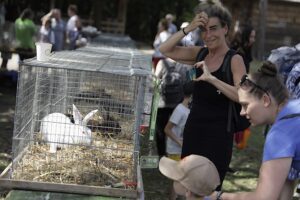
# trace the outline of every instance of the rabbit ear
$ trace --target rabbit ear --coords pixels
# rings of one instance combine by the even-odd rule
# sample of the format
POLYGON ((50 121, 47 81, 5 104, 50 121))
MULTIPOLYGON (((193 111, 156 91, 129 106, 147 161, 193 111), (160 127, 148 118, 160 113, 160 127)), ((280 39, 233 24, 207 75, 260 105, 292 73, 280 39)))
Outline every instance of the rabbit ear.
POLYGON ((88 113, 84 118, 82 122, 82 125, 86 126, 88 121, 89 121, 98 110, 96 110, 98 109, 94 110, 88 113))
POLYGON ((83 118, 81 114, 75 105, 73 103, 73 115, 75 124, 82 124, 82 118, 83 118))

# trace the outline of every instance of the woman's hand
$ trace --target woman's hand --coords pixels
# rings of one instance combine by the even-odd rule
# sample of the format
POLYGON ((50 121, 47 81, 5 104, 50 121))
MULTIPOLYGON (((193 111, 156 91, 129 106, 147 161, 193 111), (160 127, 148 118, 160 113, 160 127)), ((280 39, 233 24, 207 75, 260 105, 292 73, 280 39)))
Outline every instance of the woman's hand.
POLYGON ((205 27, 208 22, 208 16, 205 12, 201 12, 201 13, 195 15, 194 19, 192 21, 185 29, 186 32, 189 32, 194 30, 198 27, 205 27))
POLYGON ((203 74, 199 77, 194 80, 196 81, 207 81, 207 82, 213 78, 215 76, 212 76, 206 64, 205 65, 205 61, 199 61, 201 62, 197 62, 194 66, 194 67, 199 68, 201 68, 203 72, 203 74))

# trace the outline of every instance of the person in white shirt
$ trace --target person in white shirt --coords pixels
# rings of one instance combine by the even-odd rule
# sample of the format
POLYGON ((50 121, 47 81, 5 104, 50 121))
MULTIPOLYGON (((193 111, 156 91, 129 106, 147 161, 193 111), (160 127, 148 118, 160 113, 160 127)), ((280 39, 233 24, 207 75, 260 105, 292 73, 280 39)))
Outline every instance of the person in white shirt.
POLYGON ((191 100, 193 89, 193 82, 186 82, 183 86, 184 98, 182 102, 176 106, 164 130, 167 137, 167 153, 168 157, 176 157, 175 160, 180 160, 183 135, 183 130, 190 111, 189 106, 191 100))
POLYGON ((158 24, 158 30, 156 35, 155 38, 154 43, 153 41, 154 52, 152 56, 153 68, 153 72, 155 72, 155 69, 157 64, 159 60, 165 58, 158 49, 159 49, 160 45, 168 39, 171 35, 168 31, 168 23, 166 19, 161 19, 158 24))
POLYGON ((69 19, 67 23, 66 32, 66 40, 69 47, 69 50, 75 49, 76 45, 76 41, 79 34, 78 25, 79 24, 80 24, 79 20, 80 20, 77 14, 77 6, 73 4, 70 4, 68 8, 68 14, 70 18, 69 19))
MULTIPOLYGON (((178 104, 174 110, 164 130, 167 137, 167 146, 166 150, 167 154, 167 157, 174 160, 179 161, 181 157, 182 144, 183 138, 183 132, 185 125, 187 119, 190 112, 189 105, 189 104, 191 100, 193 89, 193 82, 186 82, 183 86, 184 98, 182 102, 183 103, 178 104)), ((173 188, 171 188, 171 195, 170 199, 174 199, 175 200, 177 197, 173 188)))
POLYGON ((52 31, 53 35, 52 37, 51 35, 51 39, 49 42, 53 44, 53 46, 52 50, 55 51, 60 51, 64 49, 65 41, 66 29, 66 25, 65 21, 61 18, 61 13, 60 9, 54 8, 55 9, 51 9, 50 12, 45 15, 41 18, 42 24, 44 24, 48 21, 50 21, 51 25, 49 30, 52 31))
POLYGON ((44 42, 53 44, 54 42, 54 36, 53 32, 51 28, 51 20, 49 19, 44 21, 43 22, 43 23, 39 31, 39 40, 40 42, 44 42))

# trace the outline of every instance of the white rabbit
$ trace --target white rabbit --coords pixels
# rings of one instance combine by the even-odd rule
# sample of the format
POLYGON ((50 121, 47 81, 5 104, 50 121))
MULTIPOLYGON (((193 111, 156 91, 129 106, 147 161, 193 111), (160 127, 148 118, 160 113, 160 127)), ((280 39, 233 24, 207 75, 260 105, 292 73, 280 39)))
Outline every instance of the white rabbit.
POLYGON ((73 115, 75 124, 73 124, 70 119, 65 115, 61 113, 52 113, 44 117, 41 122, 40 130, 43 138, 46 142, 50 142, 50 152, 55 153, 58 147, 64 147, 70 144, 91 144, 92 140, 91 131, 87 126, 87 123, 98 110, 94 110, 88 113, 83 120, 81 114, 73 103, 73 115))

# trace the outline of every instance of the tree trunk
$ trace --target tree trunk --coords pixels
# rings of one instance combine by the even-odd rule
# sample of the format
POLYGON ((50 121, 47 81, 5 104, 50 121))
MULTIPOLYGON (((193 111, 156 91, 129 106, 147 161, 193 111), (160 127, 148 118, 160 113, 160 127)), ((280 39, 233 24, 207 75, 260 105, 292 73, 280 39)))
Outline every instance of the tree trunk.
POLYGON ((258 38, 258 53, 257 58, 260 60, 264 60, 265 58, 265 41, 266 25, 267 9, 268 1, 266 0, 260 0, 259 5, 259 23, 258 38))

